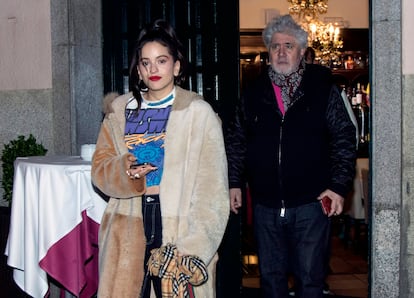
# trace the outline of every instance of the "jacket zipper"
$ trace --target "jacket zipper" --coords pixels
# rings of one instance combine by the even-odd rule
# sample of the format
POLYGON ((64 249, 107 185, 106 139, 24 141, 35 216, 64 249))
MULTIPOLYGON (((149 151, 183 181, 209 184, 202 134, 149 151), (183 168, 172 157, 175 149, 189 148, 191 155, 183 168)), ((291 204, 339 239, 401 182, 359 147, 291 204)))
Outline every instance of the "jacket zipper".
MULTIPOLYGON (((282 185, 281 174, 281 145, 283 129, 282 129, 284 122, 284 116, 282 116, 282 119, 280 127, 279 142, 278 161, 279 180, 280 190, 282 190, 282 185)), ((280 217, 285 217, 285 212, 286 210, 283 198, 281 201, 282 206, 280 212, 280 217)))
MULTIPOLYGON (((289 111, 285 111, 285 115, 282 115, 282 119, 280 127, 279 145, 278 162, 279 180, 280 190, 282 194, 282 181, 281 176, 282 178, 281 161, 281 146, 283 129, 284 121, 286 114, 289 111)), ((280 212, 280 217, 285 217, 286 208, 285 207, 285 203, 283 199, 281 201, 282 206, 280 212)), ((290 109, 303 95, 302 93, 298 93, 294 98, 289 108, 290 109)), ((299 91, 297 90, 295 94, 299 91)))
POLYGON ((281 199, 282 207, 280 211, 280 217, 284 217, 285 215, 285 213, 286 209, 284 204, 284 200, 282 200, 281 199))

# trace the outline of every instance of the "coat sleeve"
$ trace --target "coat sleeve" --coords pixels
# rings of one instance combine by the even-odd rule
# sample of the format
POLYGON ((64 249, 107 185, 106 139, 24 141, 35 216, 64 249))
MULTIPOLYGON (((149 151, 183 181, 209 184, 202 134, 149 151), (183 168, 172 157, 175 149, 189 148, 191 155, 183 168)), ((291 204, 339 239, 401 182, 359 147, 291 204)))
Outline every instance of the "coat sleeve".
POLYGON ((343 197, 345 197, 351 189, 353 180, 355 173, 355 167, 357 152, 356 128, 353 123, 347 111, 338 89, 334 86, 331 90, 331 92, 326 115, 327 119, 328 127, 331 138, 331 174, 332 172, 329 188, 343 197))
POLYGON ((126 174, 127 168, 127 157, 132 154, 125 150, 125 153, 121 153, 114 138, 114 127, 110 125, 110 120, 106 117, 103 122, 98 137, 95 152, 92 161, 91 175, 93 184, 106 195, 110 197, 125 199, 137 196, 143 194, 145 190, 145 177, 138 179, 132 179, 126 174))
POLYGON ((238 102, 233 117, 224 126, 224 135, 226 152, 227 154, 228 168, 229 188, 240 188, 244 187, 245 156, 246 154, 246 144, 244 126, 243 99, 238 102))

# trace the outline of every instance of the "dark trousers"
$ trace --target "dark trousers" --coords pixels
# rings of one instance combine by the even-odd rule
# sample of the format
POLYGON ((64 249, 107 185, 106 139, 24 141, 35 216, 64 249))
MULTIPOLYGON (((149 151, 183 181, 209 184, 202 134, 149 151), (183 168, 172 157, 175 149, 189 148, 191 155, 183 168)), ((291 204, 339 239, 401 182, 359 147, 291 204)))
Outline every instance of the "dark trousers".
POLYGON ((330 219, 323 213, 319 201, 293 208, 288 208, 282 218, 280 209, 269 208, 261 205, 254 206, 254 225, 257 244, 261 282, 261 288, 264 298, 280 297, 284 298, 288 297, 288 273, 293 272, 295 280, 296 297, 317 298, 323 297, 323 289, 326 272, 326 256, 328 252, 330 233, 330 219))
POLYGON ((141 298, 149 298, 151 289, 151 282, 157 297, 161 298, 161 279, 157 277, 150 276, 147 271, 147 263, 151 254, 151 250, 155 248, 159 248, 162 244, 162 225, 161 218, 160 201, 158 195, 144 195, 142 199, 142 208, 144 227, 147 244, 146 245, 145 257, 144 261, 145 267, 145 276, 142 289, 141 298))

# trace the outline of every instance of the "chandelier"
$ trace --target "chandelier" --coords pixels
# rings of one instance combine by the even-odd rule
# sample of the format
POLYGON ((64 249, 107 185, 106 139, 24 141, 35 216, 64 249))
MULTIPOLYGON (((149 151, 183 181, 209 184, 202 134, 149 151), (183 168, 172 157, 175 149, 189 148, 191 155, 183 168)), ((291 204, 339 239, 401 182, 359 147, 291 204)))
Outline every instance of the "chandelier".
POLYGON ((289 11, 290 15, 295 16, 298 22, 308 33, 308 46, 312 47, 315 51, 318 63, 326 66, 333 67, 339 66, 341 59, 341 50, 344 45, 340 36, 340 29, 337 24, 325 23, 319 20, 319 15, 326 13, 328 8, 328 0, 287 0, 290 4, 289 11))
POLYGON ((328 6, 327 3, 328 0, 321 0, 323 1, 315 0, 288 0, 288 1, 291 5, 289 8, 289 13, 295 15, 299 15, 300 20, 301 19, 309 17, 313 19, 317 18, 318 14, 325 14, 327 11, 328 6))

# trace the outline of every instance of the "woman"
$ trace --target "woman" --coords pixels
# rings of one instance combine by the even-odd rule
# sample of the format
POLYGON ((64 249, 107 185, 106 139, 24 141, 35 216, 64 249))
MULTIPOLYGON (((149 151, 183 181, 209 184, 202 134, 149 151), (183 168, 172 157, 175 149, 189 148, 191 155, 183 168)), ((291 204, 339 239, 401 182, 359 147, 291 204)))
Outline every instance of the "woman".
POLYGON ((99 238, 100 260, 100 281, 97 297, 149 297, 152 290, 159 297, 172 289, 169 276, 158 270, 164 265, 157 263, 166 248, 173 249, 175 261, 191 260, 196 262, 202 277, 197 280, 198 274, 193 276, 194 287, 181 284, 179 297, 184 297, 193 291, 197 297, 215 297, 215 267, 217 260, 217 250, 224 233, 229 213, 227 167, 221 123, 209 104, 195 93, 181 88, 178 84, 183 82, 186 63, 181 45, 172 27, 162 20, 158 20, 141 31, 134 51, 130 69, 130 80, 132 92, 121 96, 109 95, 105 100, 105 116, 98 138, 95 153, 92 162, 92 179, 94 184, 110 198, 101 222, 99 238), (207 266, 208 278, 203 270, 207 266))

